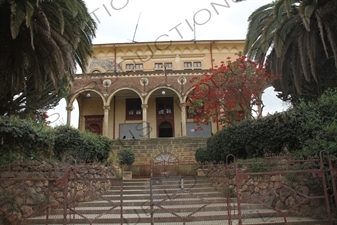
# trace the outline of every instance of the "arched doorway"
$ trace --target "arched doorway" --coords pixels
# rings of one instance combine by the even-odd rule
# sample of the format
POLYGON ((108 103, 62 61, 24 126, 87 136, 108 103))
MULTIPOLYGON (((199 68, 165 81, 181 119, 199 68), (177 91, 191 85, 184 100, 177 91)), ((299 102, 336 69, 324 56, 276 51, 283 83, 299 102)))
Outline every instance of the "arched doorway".
POLYGON ((87 115, 89 116, 84 116, 85 118, 85 126, 86 130, 88 130, 94 133, 102 135, 103 119, 103 115, 87 115))
POLYGON ((172 123, 170 123, 166 121, 163 122, 159 125, 158 130, 159 137, 173 137, 173 128, 171 124, 172 123))
POLYGON ((97 124, 90 124, 88 128, 88 130, 92 132, 97 134, 101 134, 101 129, 99 125, 97 124))
POLYGON ((154 177, 159 176, 168 176, 177 175, 177 170, 179 167, 179 163, 177 158, 173 155, 169 153, 162 153, 155 158, 153 163, 152 166, 152 174, 154 177))
POLYGON ((154 162, 155 161, 156 163, 160 163, 158 162, 166 164, 169 162, 173 162, 177 161, 177 158, 173 155, 169 153, 163 153, 159 155, 155 158, 154 162))

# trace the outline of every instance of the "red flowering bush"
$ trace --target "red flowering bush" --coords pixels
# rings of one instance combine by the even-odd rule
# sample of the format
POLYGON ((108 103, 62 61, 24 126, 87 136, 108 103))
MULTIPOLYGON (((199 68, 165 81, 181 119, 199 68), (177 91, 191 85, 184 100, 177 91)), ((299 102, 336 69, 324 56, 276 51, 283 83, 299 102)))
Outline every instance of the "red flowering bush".
POLYGON ((222 60, 220 65, 208 73, 201 77, 196 77, 191 80, 194 88, 187 101, 188 111, 189 115, 193 117, 195 121, 199 123, 218 122, 223 125, 248 118, 259 117, 261 116, 263 105, 261 97, 263 90, 277 78, 269 74, 262 64, 258 64, 248 59, 239 52, 237 60, 233 61, 228 56, 226 63, 222 60))

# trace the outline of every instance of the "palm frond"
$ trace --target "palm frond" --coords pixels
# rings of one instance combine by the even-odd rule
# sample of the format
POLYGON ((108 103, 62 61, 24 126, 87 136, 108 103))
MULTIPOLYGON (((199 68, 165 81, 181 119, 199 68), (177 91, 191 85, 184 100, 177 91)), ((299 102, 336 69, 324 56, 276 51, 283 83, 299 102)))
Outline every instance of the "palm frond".
POLYGON ((281 24, 276 31, 274 35, 274 43, 275 43, 274 47, 277 55, 280 57, 283 50, 284 44, 286 41, 289 42, 289 38, 293 38, 292 37, 288 35, 293 29, 294 31, 294 17, 290 17, 285 19, 284 20, 281 24))
MULTIPOLYGON (((298 53, 300 59, 301 65, 303 72, 304 78, 305 76, 306 81, 310 82, 311 75, 310 72, 310 68, 308 62, 308 52, 307 45, 309 41, 308 39, 309 39, 308 31, 304 30, 304 31, 300 33, 297 43, 298 43, 298 48, 299 52, 298 53)), ((299 74, 298 76, 300 76, 299 74)))
POLYGON ((324 33, 323 22, 319 11, 318 9, 315 13, 317 21, 317 23, 320 33, 321 43, 322 41, 324 52, 325 50, 326 57, 328 57, 328 51, 327 46, 325 42, 325 37, 324 33))
POLYGON ((337 39, 336 32, 336 28, 333 29, 330 25, 329 21, 325 21, 324 24, 325 24, 325 28, 327 33, 327 37, 329 41, 331 48, 331 50, 333 54, 335 61, 335 66, 337 69, 337 52, 336 37, 337 39))
POLYGON ((314 2, 316 1, 303 1, 299 7, 299 15, 301 16, 302 20, 303 23, 307 31, 310 31, 310 23, 311 17, 313 14, 316 8, 317 3, 314 2))
POLYGON ((312 75, 316 83, 319 83, 317 69, 317 53, 318 55, 317 48, 318 44, 317 46, 318 41, 319 33, 318 27, 312 25, 311 32, 310 30, 309 40, 307 43, 307 50, 309 54, 308 55, 311 72, 312 75))
POLYGON ((293 59, 291 62, 292 69, 294 82, 294 85, 296 89, 297 93, 302 94, 302 74, 301 61, 299 53, 298 55, 298 50, 297 48, 293 48, 293 59))
POLYGON ((26 18, 25 7, 22 1, 17 3, 19 3, 18 5, 16 2, 12 2, 11 7, 11 18, 10 16, 11 22, 10 20, 11 28, 11 34, 13 39, 15 39, 16 38, 18 34, 22 24, 25 20, 26 18))

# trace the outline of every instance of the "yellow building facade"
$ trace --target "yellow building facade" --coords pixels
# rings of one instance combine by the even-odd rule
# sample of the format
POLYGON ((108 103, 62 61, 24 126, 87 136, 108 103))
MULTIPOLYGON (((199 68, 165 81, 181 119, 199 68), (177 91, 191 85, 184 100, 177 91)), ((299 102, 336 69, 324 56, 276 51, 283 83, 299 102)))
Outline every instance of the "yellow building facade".
POLYGON ((193 90, 191 79, 196 76, 201 76, 222 61, 226 61, 227 57, 236 58, 235 54, 243 50, 245 40, 209 40, 205 41, 183 41, 128 43, 102 44, 94 45, 94 56, 89 61, 87 70, 75 77, 70 94, 67 99, 67 124, 70 124, 73 102, 77 100, 79 107, 79 130, 90 130, 113 139, 118 139, 176 137, 188 137, 209 136, 220 128, 215 124, 203 124, 197 125, 187 114, 186 102, 188 95, 193 90))

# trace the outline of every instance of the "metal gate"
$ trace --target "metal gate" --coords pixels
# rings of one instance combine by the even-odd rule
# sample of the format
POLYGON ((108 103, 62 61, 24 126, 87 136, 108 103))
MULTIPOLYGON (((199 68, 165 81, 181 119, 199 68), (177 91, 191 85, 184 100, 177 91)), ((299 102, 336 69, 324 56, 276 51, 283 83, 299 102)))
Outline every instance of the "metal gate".
POLYGON ((228 155, 226 163, 212 163, 198 164, 191 162, 153 163, 151 167, 152 175, 149 180, 125 180, 104 176, 100 176, 88 169, 88 173, 85 177, 81 175, 81 168, 70 166, 56 169, 39 165, 13 165, 9 168, 0 168, 0 225, 53 224, 134 224, 142 223, 153 224, 170 221, 179 224, 192 224, 196 221, 207 221, 211 224, 243 225, 248 224, 290 224, 294 223, 301 224, 313 223, 321 225, 332 225, 336 223, 337 181, 337 158, 322 151, 317 158, 302 159, 285 156, 269 155, 262 159, 236 160, 233 155, 228 155), (139 189, 134 196, 130 194, 133 188, 139 189), (141 196, 142 200, 136 200, 135 196, 141 196), (141 205, 134 207, 137 202, 141 205), (84 206, 91 204, 89 208, 84 206))
POLYGON ((302 224, 314 222, 319 222, 319 224, 328 224, 332 225, 336 219, 336 161, 334 157, 329 156, 326 152, 322 151, 318 157, 305 159, 286 156, 267 155, 262 159, 255 159, 236 162, 236 191, 238 194, 237 202, 238 208, 238 223, 239 225, 254 221, 256 223, 270 223, 281 222, 284 224, 289 224, 303 220, 302 224), (246 209, 243 204, 251 203, 262 206, 260 209, 255 207, 254 212, 259 215, 257 218, 251 219, 249 214, 253 212, 246 209))
POLYGON ((164 161, 152 164, 152 174, 150 182, 150 206, 151 224, 155 224, 163 221, 175 222, 175 224, 192 224, 197 221, 211 222, 211 224, 219 224, 219 220, 225 223, 232 221, 231 214, 235 208, 235 201, 233 201, 233 193, 228 190, 231 186, 225 185, 221 192, 217 191, 212 187, 209 179, 219 178, 226 179, 227 167, 223 164, 197 164, 194 162, 169 162, 164 161))
POLYGON ((6 168, 1 168, 0 172, 1 176, 0 181, 0 225, 57 224, 72 224, 81 223, 90 225, 109 221, 113 218, 119 221, 118 224, 123 224, 123 203, 122 194, 123 184, 122 179, 101 177, 87 169, 91 173, 86 177, 82 177, 79 172, 84 167, 79 167, 67 166, 59 168, 37 164, 20 164, 16 165, 11 165, 6 168), (100 208, 100 211, 93 216, 86 211, 88 210, 95 210, 95 207, 88 209, 82 209, 79 205, 83 206, 88 202, 96 201, 100 202, 100 206, 104 206, 104 209, 100 208), (111 189, 118 189, 119 196, 106 195, 111 189))

